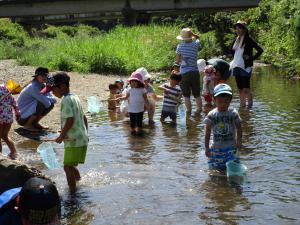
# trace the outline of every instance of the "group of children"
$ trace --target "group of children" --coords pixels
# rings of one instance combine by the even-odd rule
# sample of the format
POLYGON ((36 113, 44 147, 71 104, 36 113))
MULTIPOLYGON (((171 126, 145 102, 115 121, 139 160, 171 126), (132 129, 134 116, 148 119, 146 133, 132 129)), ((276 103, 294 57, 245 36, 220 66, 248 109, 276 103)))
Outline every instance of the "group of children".
MULTIPOLYGON (((241 147, 242 133, 240 118, 236 110, 229 108, 232 98, 232 90, 230 86, 226 84, 226 79, 229 75, 228 64, 224 60, 216 59, 207 62, 203 61, 198 63, 199 70, 204 72, 203 93, 204 99, 211 108, 204 120, 206 125, 205 132, 205 153, 208 158, 209 167, 213 169, 219 169, 224 170, 226 162, 235 158, 237 151, 235 151, 241 147), (211 131, 213 131, 213 140, 210 146, 211 131)), ((61 134, 54 140, 58 143, 64 142, 64 169, 71 192, 76 190, 76 182, 80 180, 80 174, 76 166, 80 163, 84 163, 88 144, 88 127, 87 120, 80 103, 78 96, 71 94, 69 86, 70 78, 65 72, 60 72, 51 77, 51 82, 41 91, 42 95, 52 91, 55 96, 62 99, 61 106, 61 134)), ((145 68, 140 68, 131 74, 128 80, 128 86, 124 87, 124 81, 118 80, 113 84, 109 85, 108 110, 114 110, 119 107, 122 100, 127 102, 125 106, 130 118, 131 134, 142 134, 143 118, 144 111, 148 111, 149 123, 154 123, 153 119, 155 108, 155 101, 161 99, 162 97, 155 94, 154 90, 150 83, 150 75, 145 68)), ((163 105, 160 120, 163 123, 168 116, 172 121, 172 123, 176 123, 177 113, 177 107, 180 101, 182 95, 182 91, 179 85, 183 77, 176 68, 179 65, 175 64, 173 68, 168 82, 161 85, 157 88, 163 90, 163 105)), ((14 108, 16 116, 20 115, 14 99, 3 84, 0 88, 0 138, 6 142, 11 151, 9 155, 13 159, 16 152, 13 142, 7 137, 13 120, 12 111, 14 108)))

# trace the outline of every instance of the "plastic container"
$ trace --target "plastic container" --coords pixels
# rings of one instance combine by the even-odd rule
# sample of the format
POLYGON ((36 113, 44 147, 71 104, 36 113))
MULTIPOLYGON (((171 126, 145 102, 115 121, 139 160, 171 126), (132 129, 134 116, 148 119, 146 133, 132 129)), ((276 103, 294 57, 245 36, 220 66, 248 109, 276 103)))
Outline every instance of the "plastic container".
POLYGON ((98 97, 94 96, 90 96, 87 98, 88 102, 88 112, 93 113, 98 113, 102 110, 103 106, 103 105, 100 101, 98 97))
POLYGON ((227 177, 233 177, 233 176, 237 177, 241 177, 246 175, 247 171, 247 167, 238 160, 233 160, 226 162, 226 171, 227 177))
POLYGON ((55 169, 59 167, 59 165, 57 157, 53 147, 51 143, 52 142, 44 142, 38 146, 37 151, 40 155, 41 158, 43 162, 47 167, 47 168, 51 169, 55 169))

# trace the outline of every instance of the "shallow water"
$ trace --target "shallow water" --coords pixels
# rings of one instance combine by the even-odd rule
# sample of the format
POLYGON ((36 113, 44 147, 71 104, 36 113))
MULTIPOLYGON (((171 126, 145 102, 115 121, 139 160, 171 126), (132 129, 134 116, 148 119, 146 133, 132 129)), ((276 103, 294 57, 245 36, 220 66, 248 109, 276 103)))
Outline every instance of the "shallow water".
MULTIPOLYGON (((163 126, 159 123, 160 103, 157 104, 156 121, 155 127, 145 127, 145 137, 135 137, 130 135, 128 122, 122 121, 114 115, 109 115, 105 112, 93 117, 89 117, 89 126, 90 142, 86 163, 79 167, 83 177, 76 195, 69 195, 63 168, 50 171, 44 167, 36 153, 36 149, 40 142, 28 140, 18 144, 22 160, 41 169, 55 180, 62 196, 62 216, 63 224, 81 225, 92 224, 98 225, 117 224, 187 224, 300 224, 300 100, 300 83, 280 78, 280 74, 270 68, 255 68, 252 83, 254 95, 254 106, 251 110, 238 109, 242 119, 243 135, 243 148, 241 152, 241 159, 248 168, 248 174, 246 182, 240 186, 232 186, 224 177, 208 176, 207 165, 204 153, 204 127, 202 123, 203 117, 191 117, 186 124, 182 121, 175 127, 168 125, 163 126)), ((63 145, 54 144, 61 162, 63 157, 63 145)), ((238 97, 236 93, 231 106, 238 108, 238 97)), ((232 77, 231 84, 235 87, 232 77)))

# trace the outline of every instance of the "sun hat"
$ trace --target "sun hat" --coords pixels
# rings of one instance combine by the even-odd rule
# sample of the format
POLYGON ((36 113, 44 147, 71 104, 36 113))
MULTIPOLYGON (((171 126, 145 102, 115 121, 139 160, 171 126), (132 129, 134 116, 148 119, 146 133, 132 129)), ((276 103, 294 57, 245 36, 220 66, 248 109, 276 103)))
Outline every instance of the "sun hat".
POLYGON ((50 77, 46 80, 46 86, 39 92, 43 94, 44 94, 49 92, 53 90, 54 87, 58 85, 63 83, 68 84, 69 84, 70 78, 68 74, 64 72, 59 72, 50 77))
POLYGON ((222 83, 217 85, 214 88, 213 93, 214 97, 215 97, 221 94, 228 94, 232 96, 232 91, 231 87, 227 84, 222 83))
POLYGON ((193 40, 192 39, 192 32, 190 28, 183 28, 180 33, 181 34, 177 36, 176 39, 183 41, 193 40))
POLYGON ((147 68, 142 67, 140 68, 139 68, 134 72, 137 72, 141 74, 143 78, 144 81, 150 79, 151 79, 152 76, 150 75, 146 69, 147 68))
POLYGON ((21 190, 19 194, 18 201, 18 205, 22 216, 32 224, 46 224, 50 223, 54 225, 55 224, 60 224, 59 220, 60 212, 60 198, 57 190, 54 184, 48 180, 36 177, 33 177, 26 181, 21 190))
POLYGON ((199 72, 205 71, 204 70, 204 69, 206 65, 206 61, 203 59, 198 59, 197 61, 197 65, 199 72))
POLYGON ((234 24, 234 28, 236 28, 237 25, 238 27, 238 25, 243 27, 244 29, 248 30, 247 23, 245 21, 239 20, 234 24))
POLYGON ((139 82, 144 85, 144 82, 142 74, 141 74, 138 72, 133 72, 128 80, 128 82, 130 82, 134 80, 138 81, 139 82))
POLYGON ((117 79, 115 82, 115 84, 119 83, 124 84, 124 81, 121 79, 117 79))
POLYGON ((49 75, 49 71, 48 68, 43 67, 39 67, 35 70, 35 74, 31 77, 35 77, 39 75, 44 76, 48 76, 49 75))
POLYGON ((229 78, 230 74, 229 67, 230 67, 229 62, 228 64, 225 60, 217 58, 214 58, 207 61, 208 66, 209 65, 212 65, 216 70, 220 72, 221 76, 222 79, 227 80, 229 78))

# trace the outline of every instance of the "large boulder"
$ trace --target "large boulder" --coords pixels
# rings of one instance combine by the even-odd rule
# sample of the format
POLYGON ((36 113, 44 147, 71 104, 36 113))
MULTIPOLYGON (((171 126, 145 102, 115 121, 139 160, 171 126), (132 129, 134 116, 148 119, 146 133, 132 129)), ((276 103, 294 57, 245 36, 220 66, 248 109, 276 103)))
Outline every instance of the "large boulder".
POLYGON ((29 178, 34 177, 39 177, 49 179, 38 170, 25 164, 15 160, 11 160, 6 157, 5 157, 0 154, 0 194, 9 189, 17 187, 21 187, 29 178))

